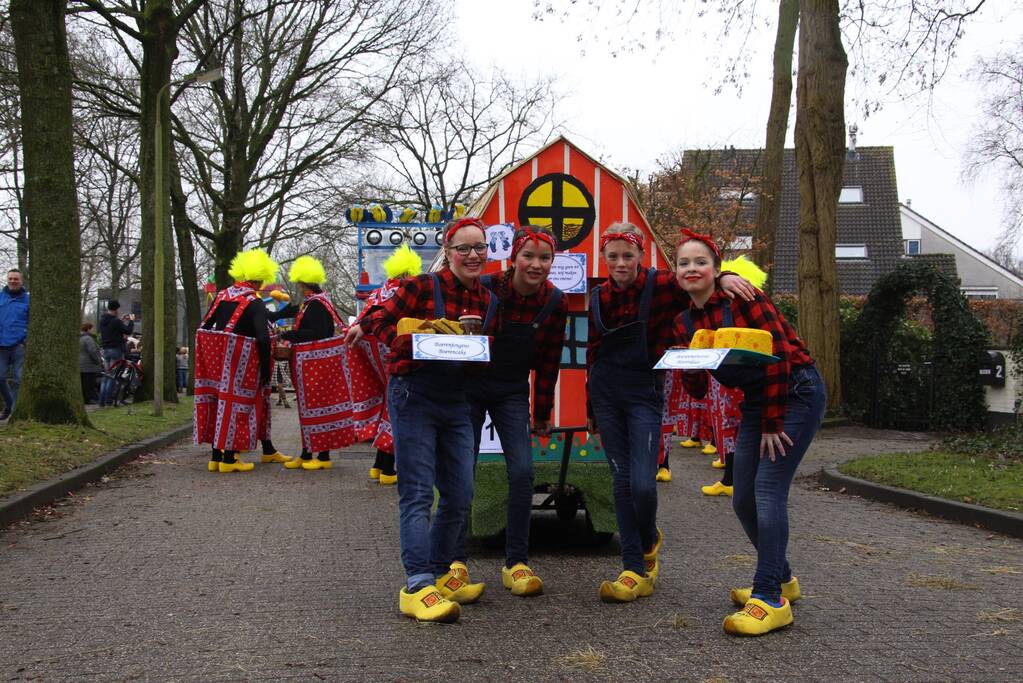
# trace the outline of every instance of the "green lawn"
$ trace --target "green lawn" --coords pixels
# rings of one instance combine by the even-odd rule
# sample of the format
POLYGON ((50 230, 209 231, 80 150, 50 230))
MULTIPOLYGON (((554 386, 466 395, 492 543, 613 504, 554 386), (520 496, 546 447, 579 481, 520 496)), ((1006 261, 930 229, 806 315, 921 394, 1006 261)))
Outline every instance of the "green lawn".
POLYGON ((116 408, 107 408, 89 413, 94 429, 67 425, 48 425, 35 422, 19 422, 0 429, 0 497, 52 478, 120 447, 164 432, 191 421, 193 408, 191 397, 182 397, 179 404, 165 403, 162 418, 153 417, 150 402, 116 408))
MULTIPOLYGON (((506 468, 503 462, 480 462, 477 467, 474 498, 471 515, 471 532, 474 537, 488 536, 498 533, 506 526, 507 482, 506 468)), ((611 487, 611 472, 606 462, 580 462, 572 461, 569 465, 566 481, 581 490, 595 531, 600 532, 612 532, 617 530, 611 487)), ((553 462, 534 462, 535 483, 557 483, 561 463, 553 462)))
POLYGON ((840 465, 839 470, 845 474, 880 483, 921 492, 949 499, 1012 511, 1023 511, 1023 460, 1001 459, 991 456, 965 454, 942 451, 929 451, 917 453, 899 453, 864 457, 840 465))

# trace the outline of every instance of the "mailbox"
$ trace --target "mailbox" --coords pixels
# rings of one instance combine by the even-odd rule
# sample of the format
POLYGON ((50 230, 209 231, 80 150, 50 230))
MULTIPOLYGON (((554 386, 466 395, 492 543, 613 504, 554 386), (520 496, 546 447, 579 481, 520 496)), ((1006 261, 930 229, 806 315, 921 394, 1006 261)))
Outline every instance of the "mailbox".
POLYGON ((1004 355, 997 351, 985 351, 982 356, 979 372, 981 384, 997 387, 1005 387, 1006 365, 1004 355))

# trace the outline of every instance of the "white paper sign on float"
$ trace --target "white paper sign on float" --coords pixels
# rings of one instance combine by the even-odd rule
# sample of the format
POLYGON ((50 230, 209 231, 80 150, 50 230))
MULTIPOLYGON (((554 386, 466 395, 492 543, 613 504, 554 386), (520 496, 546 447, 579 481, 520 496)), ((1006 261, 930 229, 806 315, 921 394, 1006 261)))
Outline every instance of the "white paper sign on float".
POLYGON ((479 452, 482 453, 504 453, 503 448, 495 424, 487 411, 482 427, 479 452))
POLYGON ((437 360, 482 362, 488 362, 490 358, 489 338, 483 335, 412 334, 413 359, 426 361, 437 360))
POLYGON ((587 255, 583 253, 556 253, 554 258, 549 277, 550 282, 566 293, 585 293, 587 284, 587 255))
POLYGON ((685 370, 708 369, 715 369, 719 367, 731 349, 722 348, 720 349, 668 349, 654 367, 654 369, 669 370, 680 369, 685 370))
POLYGON ((510 224, 494 224, 486 228, 486 239, 488 246, 488 260, 501 260, 510 258, 512 246, 512 241, 514 233, 514 227, 510 224))

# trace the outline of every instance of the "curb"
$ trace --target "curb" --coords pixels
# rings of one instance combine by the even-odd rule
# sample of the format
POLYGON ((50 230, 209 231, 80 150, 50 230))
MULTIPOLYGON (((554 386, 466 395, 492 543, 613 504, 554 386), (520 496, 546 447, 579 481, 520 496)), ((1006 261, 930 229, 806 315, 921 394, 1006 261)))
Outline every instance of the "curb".
POLYGON ((91 482, 98 480, 105 474, 140 455, 170 445, 192 433, 192 423, 187 423, 170 431, 130 445, 122 449, 110 452, 85 465, 73 469, 51 480, 37 484, 25 490, 0 499, 0 529, 30 514, 36 507, 50 503, 91 482))
POLYGON ((877 501, 911 509, 921 510, 936 516, 973 526, 979 526, 1023 539, 1023 514, 964 503, 876 483, 842 474, 834 467, 827 467, 820 470, 820 481, 833 491, 838 492, 842 489, 847 493, 877 501))

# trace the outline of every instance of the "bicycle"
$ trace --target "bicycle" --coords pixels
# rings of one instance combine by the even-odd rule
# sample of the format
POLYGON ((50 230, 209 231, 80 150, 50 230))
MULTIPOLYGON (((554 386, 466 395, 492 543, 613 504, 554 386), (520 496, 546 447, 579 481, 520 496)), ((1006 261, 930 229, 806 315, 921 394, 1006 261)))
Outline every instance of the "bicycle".
POLYGON ((109 371, 103 374, 114 381, 115 385, 111 399, 112 406, 126 405, 128 397, 132 398, 141 386, 144 376, 139 358, 131 356, 115 361, 109 371))

